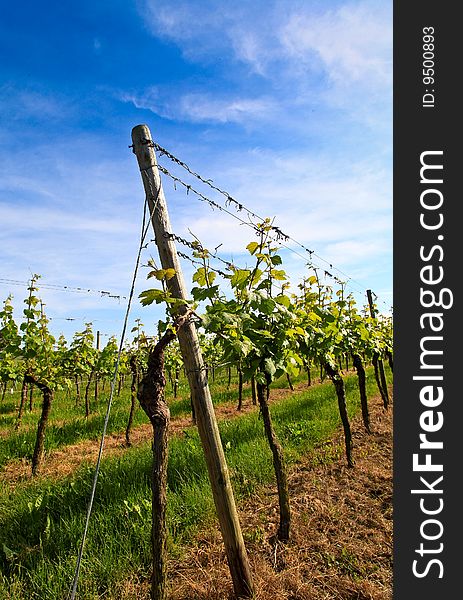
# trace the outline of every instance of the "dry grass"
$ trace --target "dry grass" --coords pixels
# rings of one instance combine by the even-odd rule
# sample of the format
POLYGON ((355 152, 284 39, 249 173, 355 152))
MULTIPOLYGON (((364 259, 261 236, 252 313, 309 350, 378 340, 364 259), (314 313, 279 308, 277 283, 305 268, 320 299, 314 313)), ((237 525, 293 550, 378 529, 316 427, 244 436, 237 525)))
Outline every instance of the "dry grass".
MULTIPOLYGON (((364 432, 360 417, 353 420, 355 468, 346 468, 342 431, 318 447, 290 471, 289 479, 292 513, 291 541, 284 545, 275 541, 274 535, 278 520, 278 504, 274 486, 270 485, 239 506, 240 518, 253 574, 257 600, 390 600, 392 596, 392 410, 384 412, 380 399, 376 396, 369 403, 374 434, 368 435, 364 432)), ((169 600, 231 600, 233 592, 220 533, 217 526, 204 530, 184 552, 182 556, 169 561, 169 600)), ((94 461, 98 450, 98 442, 83 442, 49 454, 44 464, 41 477, 59 477, 69 474, 85 461, 94 461)), ((121 600, 149 600, 148 583, 134 577, 122 582, 114 598, 121 600)), ((29 478, 30 464, 14 462, 7 465, 0 475, 11 484, 29 478)), ((125 450, 123 435, 108 436, 105 445, 105 454, 116 454, 125 450)), ((218 418, 231 418, 256 409, 249 402, 241 413, 237 413, 233 404, 219 406, 216 410, 218 418)), ((151 436, 151 426, 147 424, 133 430, 134 445, 144 442, 151 436)), ((188 416, 172 420, 172 434, 180 434, 191 422, 188 416)), ((273 390, 272 401, 292 393, 288 390, 273 390)))
MULTIPOLYGON (((392 593, 392 410, 385 413, 377 397, 371 403, 372 422, 375 430, 370 436, 363 432, 359 421, 353 429, 359 432, 354 436, 356 464, 353 469, 346 468, 341 434, 319 448, 291 471, 290 480, 293 525, 291 541, 285 545, 275 542, 274 533, 278 517, 276 495, 270 486, 240 508, 240 516, 253 573, 257 600, 391 600, 392 593)), ((203 533, 181 559, 169 564, 171 600, 228 600, 233 597, 230 579, 219 531, 215 529, 203 533)), ((146 587, 135 586, 136 595, 129 594, 120 598, 149 598, 146 587)))
MULTIPOLYGON (((100 440, 86 440, 46 453, 38 475, 34 480, 51 478, 55 480, 72 474, 83 464, 95 464, 97 459, 100 445, 100 440)), ((18 483, 31 481, 31 463, 27 458, 9 460, 0 470, 0 482, 13 489, 18 483)), ((215 411, 218 420, 236 418, 258 409, 248 400, 243 406, 241 411, 236 411, 236 401, 216 406, 215 411)), ((120 455, 126 450, 125 433, 107 435, 105 439, 104 456, 115 456, 120 455)), ((152 438, 152 426, 147 423, 131 429, 131 445, 136 446, 146 442, 152 438)), ((191 416, 179 416, 171 420, 170 427, 170 435, 181 435, 186 428, 192 425, 191 416)), ((293 393, 290 389, 284 388, 280 389, 272 389, 271 402, 275 402, 293 393)), ((294 387, 296 392, 307 389, 306 384, 301 383, 294 387)))

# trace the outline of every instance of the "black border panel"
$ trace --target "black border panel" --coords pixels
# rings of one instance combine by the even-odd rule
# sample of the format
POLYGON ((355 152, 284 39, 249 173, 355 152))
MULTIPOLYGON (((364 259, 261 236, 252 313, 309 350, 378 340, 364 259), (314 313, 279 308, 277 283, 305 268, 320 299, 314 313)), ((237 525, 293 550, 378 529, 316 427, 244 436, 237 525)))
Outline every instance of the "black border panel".
POLYGON ((461 243, 463 236, 460 205, 463 201, 460 183, 463 172, 459 139, 462 133, 458 92, 462 69, 459 63, 462 36, 456 13, 457 3, 424 1, 417 2, 395 1, 394 7, 394 347, 394 600, 452 598, 463 597, 459 584, 463 570, 460 558, 463 504, 462 477, 463 408, 462 361, 459 281, 463 276, 461 243))

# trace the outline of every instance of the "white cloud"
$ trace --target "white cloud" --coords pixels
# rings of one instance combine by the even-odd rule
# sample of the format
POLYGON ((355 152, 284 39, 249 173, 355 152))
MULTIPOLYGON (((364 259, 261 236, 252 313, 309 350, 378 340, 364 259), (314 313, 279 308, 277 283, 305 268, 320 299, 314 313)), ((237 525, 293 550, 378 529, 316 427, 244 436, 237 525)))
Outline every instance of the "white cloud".
POLYGON ((163 91, 155 87, 151 87, 141 93, 132 93, 124 92, 118 95, 122 101, 133 103, 137 108, 146 109, 160 116, 171 120, 186 121, 197 123, 215 123, 219 124, 232 123, 249 123, 249 121, 268 119, 275 115, 278 108, 277 103, 269 97, 244 97, 240 96, 222 97, 206 93, 188 93, 173 96, 171 92, 163 91))
POLYGON ((215 65, 226 78, 230 76, 231 100, 224 98, 222 91, 204 93, 205 83, 195 83, 195 93, 184 95, 183 100, 165 102, 158 96, 150 103, 142 102, 138 93, 138 105, 148 107, 161 116, 196 122, 224 123, 228 122, 245 123, 247 119, 260 119, 260 115, 270 115, 280 127, 314 130, 320 120, 326 131, 337 124, 342 116, 390 137, 392 110, 392 3, 378 0, 354 0, 324 4, 292 1, 252 2, 236 1, 233 6, 223 2, 166 2, 161 7, 153 1, 145 0, 140 10, 150 30, 158 37, 174 42, 190 62, 215 65), (249 90, 260 90, 254 97, 249 90), (267 93, 262 97, 261 90, 265 88, 267 93))
POLYGON ((191 61, 214 60, 219 48, 221 60, 228 51, 228 60, 237 60, 247 63, 255 72, 279 79, 284 72, 301 73, 301 65, 306 70, 315 60, 315 54, 322 63, 329 77, 337 81, 373 80, 390 85, 392 61, 392 3, 370 0, 351 1, 321 9, 317 4, 293 2, 235 2, 232 8, 227 2, 185 2, 165 3, 161 6, 150 0, 141 3, 141 13, 153 34, 174 41, 191 61), (277 65, 277 71, 271 69, 277 65))
POLYGON ((201 122, 207 122, 209 121, 222 123, 233 122, 246 122, 249 118, 256 119, 269 118, 275 110, 275 102, 267 98, 246 98, 224 99, 209 97, 203 94, 192 94, 183 97, 180 102, 181 114, 189 117, 192 121, 201 122))
POLYGON ((280 30, 280 40, 283 50, 296 62, 305 66, 314 61, 316 56, 320 59, 329 78, 342 87, 356 85, 360 82, 371 87, 378 85, 382 87, 391 85, 392 69, 392 25, 387 4, 382 7, 364 2, 358 3, 351 2, 334 10, 329 10, 322 15, 292 14, 280 30))

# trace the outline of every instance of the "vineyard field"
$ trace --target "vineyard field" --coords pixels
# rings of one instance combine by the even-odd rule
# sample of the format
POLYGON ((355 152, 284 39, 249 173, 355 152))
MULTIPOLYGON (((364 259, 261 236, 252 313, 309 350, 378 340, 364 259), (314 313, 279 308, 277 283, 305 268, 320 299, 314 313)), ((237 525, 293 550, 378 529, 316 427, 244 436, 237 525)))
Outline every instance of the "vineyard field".
MULTIPOLYGON (((245 600, 257 597, 246 541, 254 536, 241 527, 238 507, 263 493, 263 486, 274 486, 267 499, 267 510, 275 497, 279 505, 265 523, 266 541, 273 549, 273 570, 279 571, 279 552, 294 543, 299 524, 291 485, 294 469, 313 452, 315 464, 343 460, 345 469, 355 472, 357 457, 358 413, 363 435, 375 436, 371 399, 388 414, 392 397, 393 343, 392 315, 378 311, 372 289, 365 290, 366 304, 359 306, 347 281, 312 264, 295 285, 282 263, 289 238, 270 217, 262 218, 214 186, 238 211, 246 210, 254 238, 246 246, 246 261, 240 266, 208 250, 192 232, 190 241, 172 233, 160 179, 155 149, 178 164, 177 158, 153 142, 147 125, 132 129, 133 150, 137 157, 146 194, 139 250, 119 343, 113 334, 102 348, 100 334, 89 321, 70 337, 52 335, 39 288, 40 275, 32 274, 21 317, 17 322, 11 293, 4 301, 0 316, 0 402, 2 543, 1 560, 3 595, 13 589, 15 598, 118 599, 129 580, 135 585, 134 598, 149 594, 151 600, 169 600, 177 574, 168 567, 191 547, 202 528, 219 526, 234 597, 245 600), (154 230, 160 265, 151 255, 146 264, 151 287, 137 294, 142 307, 164 307, 163 317, 146 332, 139 317, 129 326, 134 288, 149 226, 154 230), (193 264, 192 287, 188 293, 179 257, 193 264), (344 445, 328 441, 341 431, 344 445), (190 251, 177 253, 176 242, 190 251)), ((185 164, 179 163, 188 173, 208 183, 185 164)))
MULTIPOLYGON (((75 558, 68 548, 77 548, 93 472, 93 465, 89 461, 64 477, 47 473, 33 480, 27 475, 9 481, 8 457, 4 456, 1 507, 4 551, 1 596, 8 599, 43 598, 64 598, 73 571, 75 558)), ((146 592, 150 564, 149 527, 150 496, 149 477, 151 454, 148 441, 141 441, 120 453, 109 454, 103 461, 92 525, 87 544, 84 576, 79 596, 86 600, 99 598, 103 590, 106 598, 141 598, 146 592), (121 597, 121 591, 130 579, 138 590, 121 597)), ((214 509, 198 435, 192 426, 184 426, 170 440, 169 477, 169 549, 172 560, 188 551, 200 527, 215 527, 214 509)), ((296 391, 287 390, 287 382, 283 378, 272 385, 276 399, 272 402, 272 413, 278 434, 285 443, 288 464, 297 464, 307 452, 330 437, 339 425, 339 418, 331 384, 327 383, 307 387, 304 381, 295 381, 296 391)), ((248 502, 272 479, 271 455, 262 436, 258 413, 254 410, 248 414, 220 421, 220 430, 239 503, 248 502)), ((217 410, 236 407, 236 386, 226 391, 226 373, 217 374, 215 385, 224 393, 217 410), (233 405, 229 400, 234 393, 233 405)), ((360 411, 356 378, 351 374, 346 377, 349 412, 352 417, 360 411)), ((170 399, 173 414, 172 425, 178 420, 184 425, 189 421, 187 398, 170 399)), ((91 438, 93 434, 80 432, 79 437, 56 437, 56 447, 91 438)), ((65 429, 58 401, 52 427, 65 429)), ((127 390, 123 390, 120 402, 121 414, 127 414, 128 404, 127 390)), ((330 461, 342 455, 342 445, 338 445, 326 459, 330 461)), ((371 368, 368 375, 368 391, 373 395, 375 383, 371 368)), ((114 434, 124 432, 115 418, 111 430, 114 434)), ((144 416, 140 409, 137 423, 141 426, 144 416)), ((44 463, 53 458, 52 445, 44 463)), ((8 441, 2 422, 2 441, 8 441)), ((250 393, 244 403, 251 405, 250 393)), ((63 401, 63 410, 71 403, 63 401)), ((78 431, 76 423, 71 431, 78 431)))

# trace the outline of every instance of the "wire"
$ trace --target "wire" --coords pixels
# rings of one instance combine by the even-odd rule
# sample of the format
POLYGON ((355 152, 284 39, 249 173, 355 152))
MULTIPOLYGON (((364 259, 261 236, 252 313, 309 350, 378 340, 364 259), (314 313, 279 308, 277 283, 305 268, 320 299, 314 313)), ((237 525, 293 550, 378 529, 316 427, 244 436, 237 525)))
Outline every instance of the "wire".
POLYGON ((74 600, 76 594, 87 533, 92 510, 100 468, 106 434, 117 378, 125 337, 135 286, 145 239, 150 224, 151 218, 157 206, 159 198, 160 186, 155 197, 153 196, 153 206, 147 224, 146 221, 146 210, 148 202, 148 197, 145 198, 141 236, 127 306, 116 362, 110 388, 110 394, 107 406, 97 461, 95 469, 92 487, 86 515, 84 530, 78 554, 72 586, 68 599, 74 600))
MULTIPOLYGON (((207 179, 191 169, 187 164, 179 159, 167 150, 155 142, 152 143, 153 148, 159 152, 160 156, 166 155, 170 160, 183 168, 194 177, 226 197, 226 204, 233 204, 239 212, 243 210, 251 217, 263 221, 263 218, 240 202, 234 198, 226 191, 213 184, 211 179, 207 179)), ((310 257, 314 256, 339 273, 347 278, 347 280, 358 284, 363 292, 363 285, 341 270, 309 248, 291 236, 285 233, 278 227, 272 226, 278 237, 291 241, 309 253, 310 257)), ((178 178, 169 173, 164 167, 159 167, 165 174, 173 178, 176 182, 180 183, 197 194, 197 192, 178 178)), ((282 244, 282 246, 293 252, 298 253, 292 249, 282 244)), ((327 275, 336 279, 336 278, 326 271, 327 275)), ((204 201, 208 199, 200 195, 204 201)), ((214 201, 208 200, 210 204, 214 201)), ((214 204, 216 208, 219 206, 214 204)), ((228 212, 223 208, 224 212, 228 212)))
MULTIPOLYGON (((272 225, 271 227, 275 233, 274 241, 278 242, 281 246, 306 261, 306 257, 280 240, 291 241, 304 249, 310 256, 310 261, 307 265, 312 268, 324 268, 313 262, 312 256, 316 257, 320 260, 327 264, 330 268, 347 277, 347 281, 343 282, 326 269, 324 269, 324 274, 331 278, 339 284, 350 282, 356 283, 359 287, 356 291, 363 293, 364 289, 361 284, 326 260, 319 256, 319 255, 285 233, 279 228, 272 225)), ((255 231, 259 231, 258 226, 251 222, 243 219, 237 215, 206 196, 178 177, 174 175, 166 168, 158 164, 159 170, 174 181, 174 186, 178 183, 187 189, 187 195, 190 191, 202 201, 207 203, 213 209, 217 209, 227 214, 241 223, 249 227, 255 231)), ((256 218, 263 221, 264 219, 241 204, 234 200, 238 207, 238 210, 245 210, 248 216, 256 218)), ((350 287, 355 288, 352 283, 348 283, 350 287)))
MULTIPOLYGON (((276 236, 276 240, 284 248, 306 261, 307 257, 302 255, 293 248, 281 242, 281 240, 290 241, 297 245, 310 255, 310 261, 306 265, 313 269, 324 269, 325 276, 331 278, 340 285, 348 287, 363 295, 365 288, 363 284, 357 281, 309 248, 280 229, 272 224, 272 228, 276 236), (313 262, 311 257, 315 257, 330 268, 346 278, 345 282, 335 276, 325 268, 313 262)), ((234 198, 226 191, 213 184, 212 180, 203 177, 188 166, 185 162, 181 160, 157 143, 149 139, 145 139, 144 143, 149 146, 159 153, 159 157, 166 156, 173 162, 181 167, 194 177, 211 188, 223 195, 226 199, 225 205, 233 204, 237 211, 245 211, 249 217, 263 221, 265 220, 256 213, 234 198)), ((173 180, 175 190, 177 183, 185 187, 187 194, 191 191, 202 201, 207 202, 212 209, 217 209, 231 216, 243 224, 257 231, 258 227, 251 221, 246 221, 230 211, 216 202, 208 198, 178 177, 169 172, 166 168, 158 164, 158 169, 173 180)), ((388 305, 384 300, 380 300, 387 307, 388 305)))
MULTIPOLYGON (((44 289, 57 290, 62 291, 79 293, 98 294, 101 296, 122 300, 120 299, 127 299, 126 296, 118 295, 110 293, 112 292, 101 290, 96 290, 88 288, 68 286, 69 285, 64 285, 41 283, 39 288, 44 289)), ((30 284, 30 282, 21 281, 17 280, 4 278, 0 278, 0 284, 20 286, 23 287, 28 287, 30 284)))

